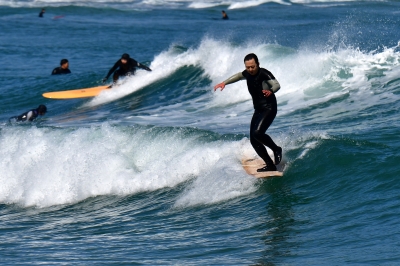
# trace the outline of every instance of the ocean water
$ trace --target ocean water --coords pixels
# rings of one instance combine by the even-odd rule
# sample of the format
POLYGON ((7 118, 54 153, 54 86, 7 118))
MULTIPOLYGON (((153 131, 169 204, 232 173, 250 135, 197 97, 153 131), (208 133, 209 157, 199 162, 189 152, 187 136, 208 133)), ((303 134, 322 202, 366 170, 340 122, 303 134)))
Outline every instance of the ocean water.
POLYGON ((400 105, 400 3, 396 1, 277 1, 162 0, 58 1, 0 0, 0 264, 5 265, 141 265, 396 265, 400 263, 399 242, 400 185, 397 181, 400 175, 400 125, 398 117, 400 105), (270 69, 282 86, 277 94, 278 114, 268 133, 283 149, 285 168, 283 177, 260 180, 246 174, 241 165, 241 159, 256 156, 248 140, 252 106, 245 81, 229 85, 222 91, 213 92, 213 85, 244 69, 243 57, 250 52, 257 53, 262 67, 270 69), (41 97, 44 92, 97 86, 122 53, 128 53, 139 62, 150 66, 152 73, 140 70, 134 76, 119 80, 118 86, 91 99, 54 100, 41 97), (33 123, 11 124, 8 119, 40 105, 45 104, 50 112, 33 123), (72 75, 50 76, 62 57, 69 59, 72 75), (221 10, 226 10, 230 19, 221 21, 221 10), (44 18, 37 17, 41 8, 47 8, 44 18))

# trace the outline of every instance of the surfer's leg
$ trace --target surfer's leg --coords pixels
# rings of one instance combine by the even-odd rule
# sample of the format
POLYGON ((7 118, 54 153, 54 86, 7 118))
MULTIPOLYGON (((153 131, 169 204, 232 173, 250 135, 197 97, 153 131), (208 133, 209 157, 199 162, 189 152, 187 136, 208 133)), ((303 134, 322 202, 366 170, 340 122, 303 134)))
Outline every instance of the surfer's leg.
POLYGON ((268 153, 263 143, 256 137, 257 133, 257 129, 259 128, 259 124, 262 122, 263 118, 263 112, 262 112, 255 110, 255 111, 252 118, 250 128, 250 142, 257 154, 263 159, 267 166, 261 169, 265 169, 262 171, 275 171, 276 169, 273 162, 268 153))
POLYGON ((270 107, 272 108, 267 108, 260 111, 260 118, 258 123, 254 130, 254 137, 260 142, 264 145, 268 147, 273 151, 275 164, 277 165, 281 162, 282 156, 282 148, 276 145, 275 143, 269 135, 265 133, 269 127, 272 123, 275 117, 276 117, 277 109, 276 107, 270 107))
POLYGON ((276 165, 277 165, 281 162, 282 156, 282 148, 276 145, 275 143, 269 135, 265 133, 274 120, 276 116, 277 112, 277 108, 275 107, 270 107, 272 108, 267 108, 262 110, 261 118, 260 119, 257 127, 256 127, 254 131, 255 131, 254 137, 260 142, 272 150, 274 154, 274 160, 276 165))
POLYGON ((259 118, 256 123, 254 127, 254 131, 253 133, 255 138, 264 145, 268 147, 273 151, 277 151, 279 147, 277 146, 269 135, 265 133, 269 127, 272 123, 276 115, 276 108, 266 108, 259 111, 259 118))

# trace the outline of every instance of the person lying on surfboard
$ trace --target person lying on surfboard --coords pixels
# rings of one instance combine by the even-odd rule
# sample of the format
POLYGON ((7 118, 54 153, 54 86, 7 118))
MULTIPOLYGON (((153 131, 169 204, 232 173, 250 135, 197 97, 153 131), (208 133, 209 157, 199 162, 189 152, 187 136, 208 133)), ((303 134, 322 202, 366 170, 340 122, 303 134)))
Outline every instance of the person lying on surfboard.
POLYGON ((34 121, 40 114, 40 116, 44 115, 47 111, 47 107, 44 105, 39 105, 38 108, 34 109, 31 110, 24 113, 19 116, 15 116, 10 118, 9 120, 10 122, 13 120, 17 122, 30 121, 34 121))
POLYGON ((117 61, 114 65, 109 71, 106 77, 102 80, 104 84, 108 80, 109 76, 113 73, 113 82, 115 83, 118 79, 121 76, 134 75, 135 72, 137 67, 144 69, 148 71, 152 70, 148 67, 138 62, 132 58, 130 58, 129 54, 125 53, 124 53, 121 58, 121 59, 117 61))
POLYGON ((282 158, 282 148, 276 145, 270 136, 265 133, 266 131, 272 123, 277 113, 277 103, 275 93, 280 89, 280 85, 271 72, 264 68, 260 68, 258 58, 255 54, 252 53, 245 56, 244 60, 245 70, 234 75, 221 83, 217 84, 214 88, 214 92, 219 88, 223 90, 226 85, 242 80, 246 79, 249 92, 252 97, 254 109, 254 113, 251 121, 250 130, 250 142, 256 152, 265 162, 266 166, 256 170, 259 172, 276 171, 277 169, 269 155, 265 147, 266 146, 272 150, 274 154, 275 165, 278 165, 282 158))

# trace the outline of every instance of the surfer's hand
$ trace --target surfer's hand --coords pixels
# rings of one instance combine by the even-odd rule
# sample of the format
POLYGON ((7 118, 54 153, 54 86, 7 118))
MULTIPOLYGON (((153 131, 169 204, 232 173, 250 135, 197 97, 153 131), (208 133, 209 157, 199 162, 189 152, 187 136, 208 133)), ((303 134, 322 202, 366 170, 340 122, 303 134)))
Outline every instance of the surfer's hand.
POLYGON ((105 83, 107 80, 107 78, 103 78, 102 81, 102 83, 105 83))
POLYGON ((223 82, 221 83, 220 83, 215 86, 214 87, 214 91, 215 91, 219 88, 221 88, 221 92, 225 87, 225 83, 223 82))
POLYGON ((262 90, 263 93, 265 97, 268 97, 273 93, 269 90, 262 90))

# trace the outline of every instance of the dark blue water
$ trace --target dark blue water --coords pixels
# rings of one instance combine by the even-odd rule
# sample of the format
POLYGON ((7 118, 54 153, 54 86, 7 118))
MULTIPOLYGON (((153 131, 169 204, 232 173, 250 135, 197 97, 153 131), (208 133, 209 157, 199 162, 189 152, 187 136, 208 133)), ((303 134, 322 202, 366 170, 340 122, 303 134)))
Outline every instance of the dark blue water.
POLYGON ((134 2, 64 2, 0 1, 0 261, 2 265, 57 264, 108 265, 112 264, 185 265, 397 265, 400 261, 397 249, 400 230, 397 220, 400 211, 399 158, 400 147, 398 114, 400 93, 399 2, 315 2, 307 1, 245 2, 177 2, 165 0, 134 2), (241 159, 256 156, 248 140, 248 129, 253 109, 245 81, 229 85, 222 91, 213 92, 213 85, 244 69, 243 57, 250 52, 257 53, 261 64, 275 75, 282 87, 277 94, 278 114, 268 133, 284 149, 284 177, 260 180, 246 174, 241 165, 241 159), (89 99, 51 100, 41 96, 45 92, 97 86, 124 52, 154 70, 150 72, 139 70, 135 76, 123 79, 111 90, 89 99), (33 123, 10 124, 7 119, 36 107, 44 103, 50 111, 33 123), (72 75, 50 76, 51 72, 63 57, 69 59, 72 75), (231 20, 221 21, 221 10, 226 10, 231 20), (37 17, 42 7, 47 8, 44 18, 37 17))

